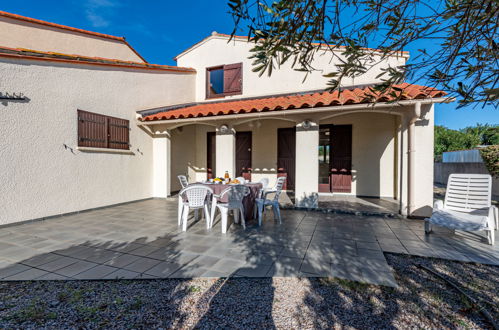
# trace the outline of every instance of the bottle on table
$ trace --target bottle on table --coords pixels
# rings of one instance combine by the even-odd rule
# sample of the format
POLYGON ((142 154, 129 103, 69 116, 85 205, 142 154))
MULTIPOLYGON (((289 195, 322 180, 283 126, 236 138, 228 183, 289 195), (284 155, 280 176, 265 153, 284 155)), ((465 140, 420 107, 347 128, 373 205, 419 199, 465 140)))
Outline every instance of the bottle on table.
POLYGON ((224 180, 225 178, 226 183, 230 182, 230 177, 228 171, 225 171, 224 180))

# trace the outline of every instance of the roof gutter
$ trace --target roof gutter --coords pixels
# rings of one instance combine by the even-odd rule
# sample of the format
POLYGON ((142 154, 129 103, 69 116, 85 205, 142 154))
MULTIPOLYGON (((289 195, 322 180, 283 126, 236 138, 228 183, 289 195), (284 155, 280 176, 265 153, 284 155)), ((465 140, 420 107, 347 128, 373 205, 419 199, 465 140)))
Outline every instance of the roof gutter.
POLYGON ((327 112, 330 111, 343 111, 369 109, 386 108, 388 107, 393 108, 418 104, 448 103, 454 101, 454 98, 444 97, 434 98, 411 100, 404 100, 393 103, 384 102, 380 103, 356 104, 350 105, 332 106, 313 108, 305 108, 282 110, 259 112, 240 114, 233 114, 227 115, 185 118, 181 119, 166 120, 144 121, 137 120, 137 126, 145 126, 193 122, 214 121, 237 119, 246 118, 258 118, 276 116, 299 115, 327 112))

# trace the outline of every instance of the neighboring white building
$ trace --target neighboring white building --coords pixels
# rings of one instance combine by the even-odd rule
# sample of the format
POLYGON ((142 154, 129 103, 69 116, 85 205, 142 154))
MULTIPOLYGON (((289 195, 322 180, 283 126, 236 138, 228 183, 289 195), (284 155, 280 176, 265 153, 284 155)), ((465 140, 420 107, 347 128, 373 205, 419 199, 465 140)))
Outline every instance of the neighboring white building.
MULTIPOLYGON (((342 94, 323 92, 326 82, 320 71, 314 72, 303 82, 303 73, 284 66, 270 77, 260 77, 252 71, 249 56, 250 45, 240 36, 229 43, 228 36, 215 33, 177 56, 178 67, 148 64, 121 38, 99 34, 0 12, 0 172, 0 224, 7 224, 153 197, 166 197, 179 189, 176 176, 187 173, 191 183, 228 172, 233 176, 244 175, 252 179, 288 177, 288 189, 295 191, 297 205, 316 208, 318 193, 395 198, 400 202, 400 213, 421 216, 431 213, 433 194, 433 130, 434 104, 444 101, 444 93, 427 87, 405 84, 401 102, 389 103, 391 95, 374 95, 369 101, 365 97, 366 87, 376 83, 380 68, 404 64, 409 55, 403 53, 373 67, 364 75, 344 84, 342 94)), ((336 68, 330 53, 318 54, 315 65, 326 73, 336 68)))

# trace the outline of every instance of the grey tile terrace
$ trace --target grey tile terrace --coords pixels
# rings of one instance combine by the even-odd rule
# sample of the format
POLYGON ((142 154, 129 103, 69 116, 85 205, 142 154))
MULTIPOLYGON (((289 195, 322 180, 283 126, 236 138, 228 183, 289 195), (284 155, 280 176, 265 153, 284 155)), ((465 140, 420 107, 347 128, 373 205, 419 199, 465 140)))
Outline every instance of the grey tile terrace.
POLYGON ((457 232, 437 228, 431 235, 425 235, 423 221, 394 218, 286 210, 282 210, 283 224, 274 222, 269 211, 261 228, 254 221, 248 222, 246 231, 236 224, 232 224, 227 234, 221 234, 219 217, 212 230, 206 231, 204 221, 190 220, 188 232, 181 232, 177 226, 176 199, 160 200, 154 199, 14 226, 0 228, 0 280, 50 280, 218 277, 236 276, 247 277, 291 276, 296 277, 338 277, 370 283, 396 286, 396 281, 383 253, 389 252, 499 265, 499 246, 486 245, 484 237, 477 233, 457 232))

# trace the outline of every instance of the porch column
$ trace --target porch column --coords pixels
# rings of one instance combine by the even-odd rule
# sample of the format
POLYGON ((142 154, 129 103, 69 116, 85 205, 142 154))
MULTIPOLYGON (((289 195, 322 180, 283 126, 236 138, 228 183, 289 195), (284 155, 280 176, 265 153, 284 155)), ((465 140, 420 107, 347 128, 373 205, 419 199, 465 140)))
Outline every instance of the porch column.
POLYGON ((306 120, 296 126, 296 155, 295 202, 297 206, 301 207, 314 208, 318 208, 318 155, 319 133, 319 125, 314 122, 306 120))
POLYGON ((171 167, 170 158, 171 150, 170 135, 168 131, 161 134, 157 134, 153 139, 153 197, 165 198, 170 196, 171 190, 170 182, 171 178, 170 167, 171 167))
POLYGON ((226 171, 228 171, 230 177, 233 178, 235 177, 235 146, 235 130, 228 125, 224 124, 216 128, 216 177, 223 177, 226 171))

